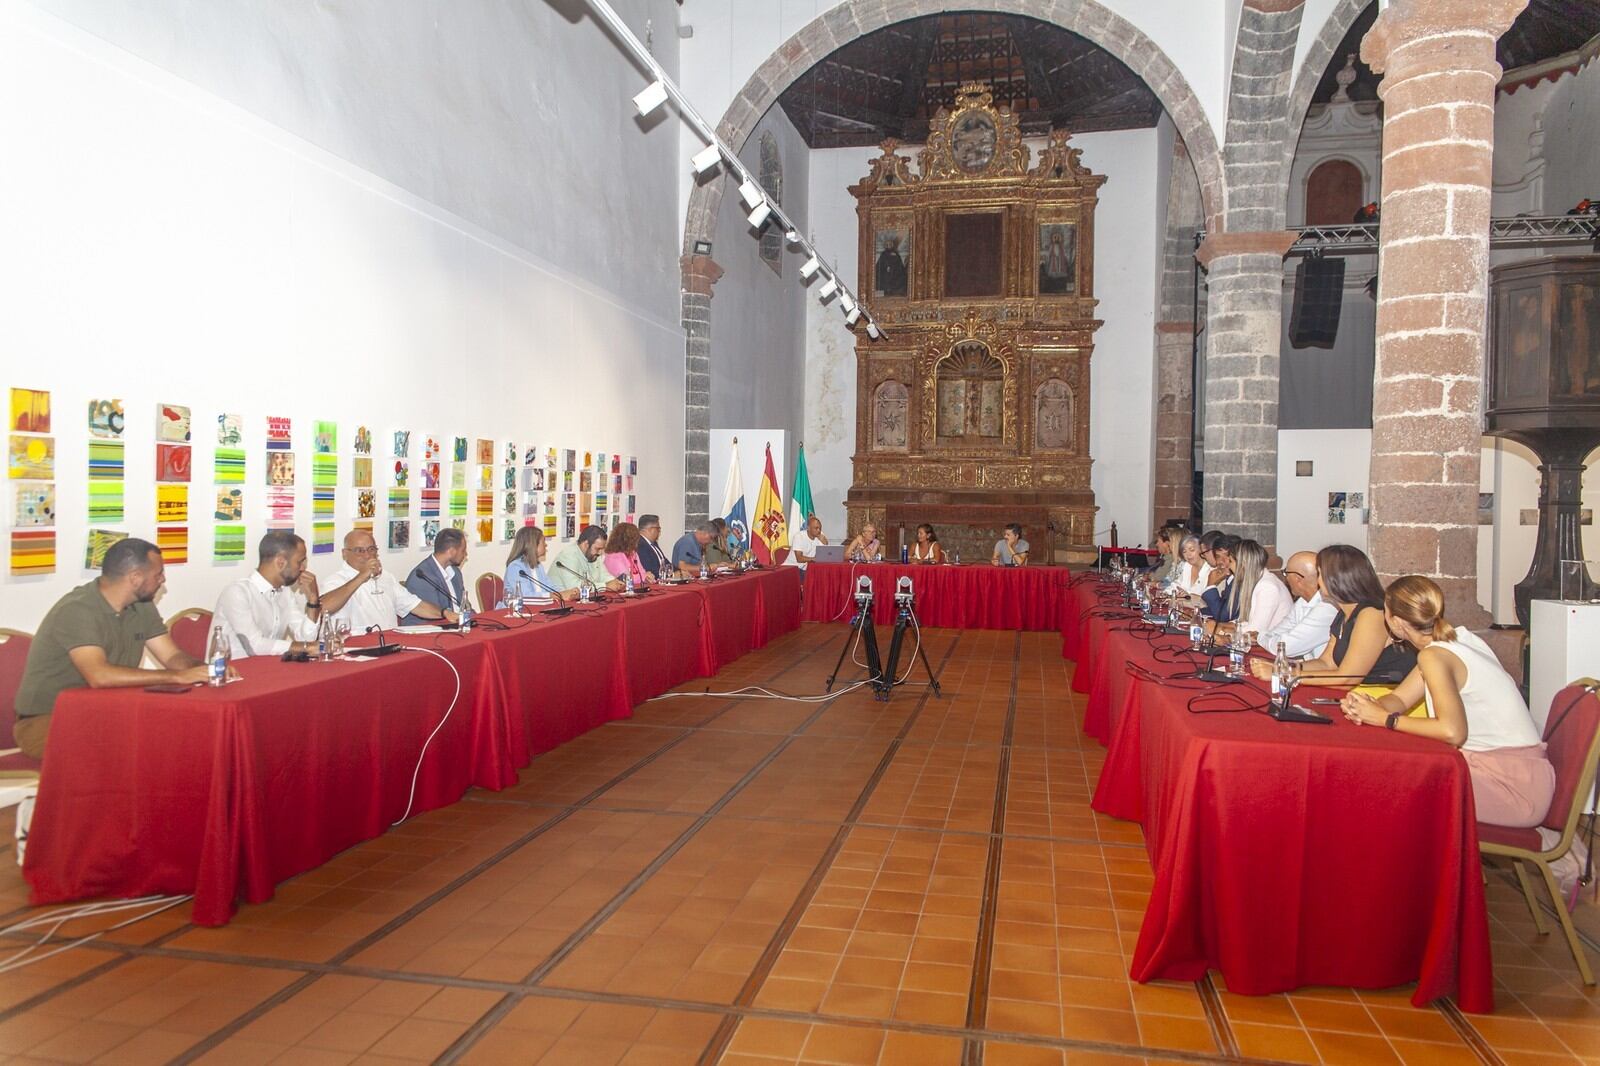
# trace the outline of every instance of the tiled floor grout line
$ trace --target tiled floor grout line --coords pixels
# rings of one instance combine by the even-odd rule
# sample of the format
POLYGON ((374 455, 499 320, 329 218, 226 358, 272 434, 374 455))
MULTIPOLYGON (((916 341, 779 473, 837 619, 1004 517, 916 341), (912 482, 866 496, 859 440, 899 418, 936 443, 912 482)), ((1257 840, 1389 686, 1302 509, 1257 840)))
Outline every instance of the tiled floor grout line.
MULTIPOLYGON (((125 956, 120 959, 114 959, 64 980, 0 1012, 0 1024, 45 1003, 64 992, 82 985, 131 961, 132 956, 125 956)), ((149 946, 158 947, 192 928, 192 923, 185 923, 151 940, 149 946)), ((111 946, 97 941, 90 941, 82 947, 111 946)), ((47 940, 44 944, 52 943, 47 940)))
MULTIPOLYGON (((1143 843, 1098 840, 1082 837, 1063 837, 1021 833, 1005 833, 1006 839, 1045 843, 1126 849, 1144 851, 1143 843)), ((944 829, 925 826, 904 826, 880 822, 856 821, 851 823, 854 828, 877 829, 969 837, 986 840, 996 836, 991 831, 950 828, 944 829)), ((734 816, 746 821, 807 826, 837 826, 839 821, 775 815, 742 814, 734 816)), ((557 809, 570 809, 570 805, 546 802, 505 799, 478 798, 471 801, 488 804, 499 803, 510 805, 557 809)), ((651 815, 680 817, 683 813, 677 811, 631 807, 604 807, 595 809, 618 814, 651 815)))
POLYGON ((1453 1001, 1443 998, 1435 1001, 1433 1005, 1485 1066, 1506 1066, 1505 1062, 1474 1027, 1470 1023, 1453 1001))
MULTIPOLYGON (((514 853, 539 836, 570 818, 582 808, 576 807, 546 820, 534 829, 415 904, 404 912, 334 955, 330 961, 334 966, 338 966, 393 932, 514 853)), ((292 998, 319 979, 322 974, 309 974, 264 1000, 205 1037, 172 1061, 179 1065, 190 1062, 207 1053, 259 1017, 292 998)), ((686 740, 695 730, 685 730, 681 735, 670 740, 585 796, 581 802, 587 804, 686 740)), ((811 648, 778 672, 779 677, 798 667, 816 653, 817 648, 811 648)), ((735 698, 706 721, 711 721, 743 702, 743 698, 735 698)))
MULTIPOLYGON (((750 1006, 772 969, 849 836, 859 824, 857 820, 900 750, 904 740, 914 726, 933 691, 930 687, 925 690, 891 741, 828 845, 825 849, 734 1000, 735 1006, 750 1006)), ((726 1049, 737 1026, 737 1019, 725 1018, 708 1042, 698 1061, 704 1066, 715 1063, 726 1049)), ((941 675, 961 641, 959 632, 941 658, 939 669, 941 675)))
POLYGON ((1193 983, 1203 1008, 1206 1021, 1220 1053, 1233 1060, 1241 1055, 1239 1046, 1211 975, 1207 974, 1193 983))
MULTIPOLYGON (((784 737, 714 803, 609 900, 524 978, 521 984, 528 987, 536 986, 563 961, 590 935, 621 908, 649 879, 670 861, 752 781, 775 761, 809 725, 828 711, 835 703, 830 700, 822 703, 792 733, 784 737)), ((486 1011, 437 1058, 436 1063, 454 1063, 506 1016, 523 997, 510 993, 486 1011)), ((817 645, 775 675, 773 681, 796 668, 815 654, 823 645, 817 645)), ((730 706, 744 702, 744 698, 736 698, 730 706)))

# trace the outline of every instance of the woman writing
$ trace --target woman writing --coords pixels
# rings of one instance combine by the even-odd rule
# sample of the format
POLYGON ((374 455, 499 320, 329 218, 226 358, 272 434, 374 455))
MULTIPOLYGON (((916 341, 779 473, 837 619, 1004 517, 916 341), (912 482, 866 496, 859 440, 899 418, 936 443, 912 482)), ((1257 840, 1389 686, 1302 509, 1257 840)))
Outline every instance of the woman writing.
POLYGON ((1238 629, 1259 635, 1277 627, 1288 616, 1293 599, 1286 585, 1277 575, 1267 569, 1268 554, 1259 542, 1246 539, 1239 542, 1230 555, 1234 578, 1230 595, 1230 614, 1236 620, 1207 627, 1218 633, 1228 634, 1238 629))
POLYGON ((1548 813, 1555 786, 1555 775, 1537 727, 1515 683, 1483 640, 1468 630, 1453 627, 1443 616, 1443 594, 1438 585, 1424 576, 1399 577, 1388 589, 1384 601, 1385 620, 1396 636, 1417 649, 1416 665, 1394 691, 1378 699, 1353 691, 1341 703, 1348 720, 1439 740, 1460 749, 1469 769, 1478 821, 1521 829, 1538 825, 1548 813), (1407 710, 1425 699, 1429 717, 1407 717, 1407 710))
POLYGON ((916 539, 908 554, 909 562, 916 564, 942 564, 945 560, 943 551, 933 527, 926 522, 917 526, 915 532, 916 539))
MULTIPOLYGON (((1325 602, 1331 602, 1339 609, 1330 628, 1330 639, 1319 658, 1303 661, 1298 671, 1302 684, 1349 686, 1363 683, 1396 685, 1416 667, 1416 653, 1405 645, 1392 643, 1383 617, 1384 591, 1367 555, 1351 545, 1331 545, 1318 553, 1319 589, 1325 602)), ((1271 677, 1271 661, 1251 660, 1253 674, 1264 681, 1271 677)))
POLYGON ((564 593, 555 591, 544 568, 543 563, 548 551, 548 543, 540 530, 531 526, 522 526, 514 537, 505 570, 503 599, 496 607, 504 607, 512 595, 530 598, 553 597, 557 599, 576 598, 577 589, 564 593))
POLYGON ((619 579, 631 575, 634 585, 653 583, 655 579, 641 564, 638 554, 640 531, 634 523, 624 522, 618 524, 611 533, 604 550, 603 563, 608 573, 619 579))
POLYGON ((862 526, 860 531, 847 547, 846 554, 847 559, 870 561, 878 558, 881 552, 881 544, 879 540, 877 528, 874 523, 868 522, 862 526))

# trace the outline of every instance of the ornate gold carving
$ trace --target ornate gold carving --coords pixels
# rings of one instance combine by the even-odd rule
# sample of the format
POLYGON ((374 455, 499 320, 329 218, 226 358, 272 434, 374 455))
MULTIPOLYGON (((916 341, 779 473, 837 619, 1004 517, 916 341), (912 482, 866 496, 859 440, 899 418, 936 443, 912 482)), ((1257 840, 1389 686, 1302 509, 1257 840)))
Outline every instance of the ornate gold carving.
POLYGON ((1018 119, 1009 108, 995 109, 991 94, 983 83, 970 82, 960 85, 954 109, 941 108, 932 119, 928 145, 917 157, 923 181, 1019 176, 1026 175, 1030 152, 1022 142, 1018 119))
POLYGON ((883 155, 870 161, 871 170, 868 176, 859 187, 866 189, 875 189, 882 185, 892 186, 897 184, 903 186, 914 185, 922 179, 910 172, 910 157, 896 154, 900 142, 892 137, 880 143, 883 155))

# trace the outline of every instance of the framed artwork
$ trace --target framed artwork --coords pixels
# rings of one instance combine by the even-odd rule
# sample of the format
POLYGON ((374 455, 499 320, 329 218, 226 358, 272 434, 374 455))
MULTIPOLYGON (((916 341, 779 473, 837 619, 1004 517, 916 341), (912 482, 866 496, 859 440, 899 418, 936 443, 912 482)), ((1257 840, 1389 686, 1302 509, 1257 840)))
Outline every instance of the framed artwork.
POLYGON ((945 214, 945 263, 944 294, 948 297, 988 297, 1002 295, 1002 255, 1004 231, 1003 215, 996 211, 945 214))
POLYGON ((157 441, 187 443, 191 441, 192 432, 190 408, 186 406, 165 404, 158 404, 157 441))
POLYGON ((878 297, 904 297, 908 295, 908 280, 911 267, 912 245, 911 230, 908 222, 896 225, 879 227, 874 234, 873 296, 878 297))
POLYGON ((125 427, 125 415, 123 401, 119 399, 100 399, 88 401, 88 427, 91 436, 100 439, 120 439, 125 427))
POLYGON ((950 141, 953 160, 960 169, 968 174, 980 173, 989 166, 995 155, 998 133, 993 117, 986 110, 970 109, 957 115, 951 126, 950 141))
POLYGON ((1038 291, 1040 295, 1074 295, 1077 291, 1077 225, 1072 223, 1048 222, 1038 226, 1038 291))

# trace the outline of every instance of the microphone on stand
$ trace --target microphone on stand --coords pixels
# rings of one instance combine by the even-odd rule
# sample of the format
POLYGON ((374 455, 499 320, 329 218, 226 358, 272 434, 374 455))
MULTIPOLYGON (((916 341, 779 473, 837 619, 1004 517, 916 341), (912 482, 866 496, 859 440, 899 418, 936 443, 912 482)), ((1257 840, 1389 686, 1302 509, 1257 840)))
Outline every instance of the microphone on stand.
POLYGON ((555 565, 575 576, 579 577, 581 582, 591 585, 595 589, 591 598, 595 601, 600 601, 602 594, 601 590, 604 586, 598 586, 585 574, 579 572, 566 565, 562 560, 557 559, 555 565))

